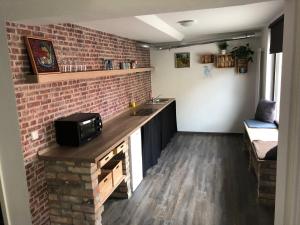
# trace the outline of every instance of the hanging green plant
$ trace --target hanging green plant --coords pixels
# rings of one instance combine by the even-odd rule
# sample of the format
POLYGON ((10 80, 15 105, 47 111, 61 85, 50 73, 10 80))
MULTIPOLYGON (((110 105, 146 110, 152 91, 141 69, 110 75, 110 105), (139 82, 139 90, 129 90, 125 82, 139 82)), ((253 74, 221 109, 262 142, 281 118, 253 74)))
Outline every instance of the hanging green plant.
POLYGON ((227 42, 219 42, 218 45, 219 50, 227 50, 228 44, 227 42))
POLYGON ((246 59, 249 63, 249 61, 253 62, 253 58, 252 57, 254 53, 254 52, 250 47, 248 42, 246 45, 242 45, 234 48, 232 49, 231 54, 233 54, 236 59, 246 59))
POLYGON ((227 49, 228 45, 229 44, 225 41, 226 42, 219 42, 218 45, 219 50, 221 54, 226 54, 227 49))

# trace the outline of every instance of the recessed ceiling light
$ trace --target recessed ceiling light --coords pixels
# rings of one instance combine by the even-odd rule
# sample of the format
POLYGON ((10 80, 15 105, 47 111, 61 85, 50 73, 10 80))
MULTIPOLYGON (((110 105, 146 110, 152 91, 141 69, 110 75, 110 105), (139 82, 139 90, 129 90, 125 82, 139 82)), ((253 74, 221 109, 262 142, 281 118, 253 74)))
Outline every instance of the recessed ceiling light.
POLYGON ((196 24, 196 20, 183 20, 176 22, 179 23, 181 26, 186 27, 192 26, 195 22, 196 24))

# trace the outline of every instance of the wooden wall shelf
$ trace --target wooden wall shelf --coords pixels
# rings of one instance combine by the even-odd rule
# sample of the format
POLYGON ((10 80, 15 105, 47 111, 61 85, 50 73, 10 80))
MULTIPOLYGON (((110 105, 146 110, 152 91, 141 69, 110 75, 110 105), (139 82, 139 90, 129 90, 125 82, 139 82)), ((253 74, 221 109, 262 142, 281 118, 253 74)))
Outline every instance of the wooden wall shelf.
POLYGON ((234 58, 232 54, 220 54, 215 56, 215 67, 220 68, 231 68, 235 66, 235 62, 234 58))
POLYGON ((201 64, 205 64, 214 63, 214 55, 212 54, 204 54, 206 55, 202 55, 201 54, 200 59, 201 64))
POLYGON ((86 71, 80 72, 60 73, 53 73, 37 75, 28 75, 27 78, 28 82, 33 83, 44 83, 60 81, 64 81, 71 80, 76 79, 74 80, 83 79, 88 79, 101 77, 112 76, 124 75, 136 73, 147 72, 152 70, 152 68, 137 68, 135 69, 110 70, 96 71, 86 71))

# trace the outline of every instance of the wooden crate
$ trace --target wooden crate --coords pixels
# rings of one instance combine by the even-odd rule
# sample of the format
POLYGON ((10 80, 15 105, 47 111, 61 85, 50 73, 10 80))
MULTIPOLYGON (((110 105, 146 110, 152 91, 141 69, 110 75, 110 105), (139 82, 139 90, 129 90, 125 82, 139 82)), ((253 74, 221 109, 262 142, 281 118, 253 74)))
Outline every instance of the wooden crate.
POLYGON ((127 150, 128 150, 128 141, 123 141, 121 144, 116 147, 113 151, 115 155, 121 153, 119 152, 123 152, 127 150))
POLYGON ((202 64, 214 63, 214 55, 212 54, 204 54, 206 55, 201 55, 200 58, 201 65, 202 64))
POLYGON ((236 60, 235 64, 235 68, 237 73, 244 74, 248 72, 248 60, 246 59, 236 59, 235 62, 236 60))
POLYGON ((220 68, 231 68, 235 66, 235 62, 234 58, 232 54, 218 54, 220 55, 215 55, 215 67, 220 68))
POLYGON ((104 157, 99 161, 99 166, 102 167, 111 160, 114 156, 114 152, 112 151, 110 152, 104 157))
POLYGON ((118 160, 112 160, 106 164, 102 169, 101 171, 103 171, 105 173, 110 173, 112 174, 113 186, 114 187, 115 187, 119 184, 121 179, 123 179, 123 170, 122 161, 118 160))
POLYGON ((98 179, 99 183, 99 193, 100 201, 103 202, 106 200, 111 193, 113 188, 113 180, 112 173, 110 172, 107 173, 103 172, 99 175, 98 179))

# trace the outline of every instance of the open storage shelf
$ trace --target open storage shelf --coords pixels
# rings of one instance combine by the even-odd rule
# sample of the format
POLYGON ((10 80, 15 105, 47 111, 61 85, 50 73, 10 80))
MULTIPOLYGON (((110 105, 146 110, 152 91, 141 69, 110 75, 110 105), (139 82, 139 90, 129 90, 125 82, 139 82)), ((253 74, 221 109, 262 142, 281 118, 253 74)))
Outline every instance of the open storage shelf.
POLYGON ((70 72, 68 73, 54 73, 35 75, 28 75, 27 78, 28 82, 33 83, 44 83, 60 81, 64 81, 71 80, 76 79, 74 80, 83 79, 88 79, 101 77, 110 76, 114 76, 130 74, 143 72, 147 72, 152 70, 152 68, 137 68, 135 69, 110 70, 94 71, 70 72))
POLYGON ((127 176, 123 175, 122 176, 115 184, 106 194, 105 196, 102 196, 101 200, 101 204, 104 204, 106 201, 110 196, 118 187, 125 179, 126 177, 127 176))

